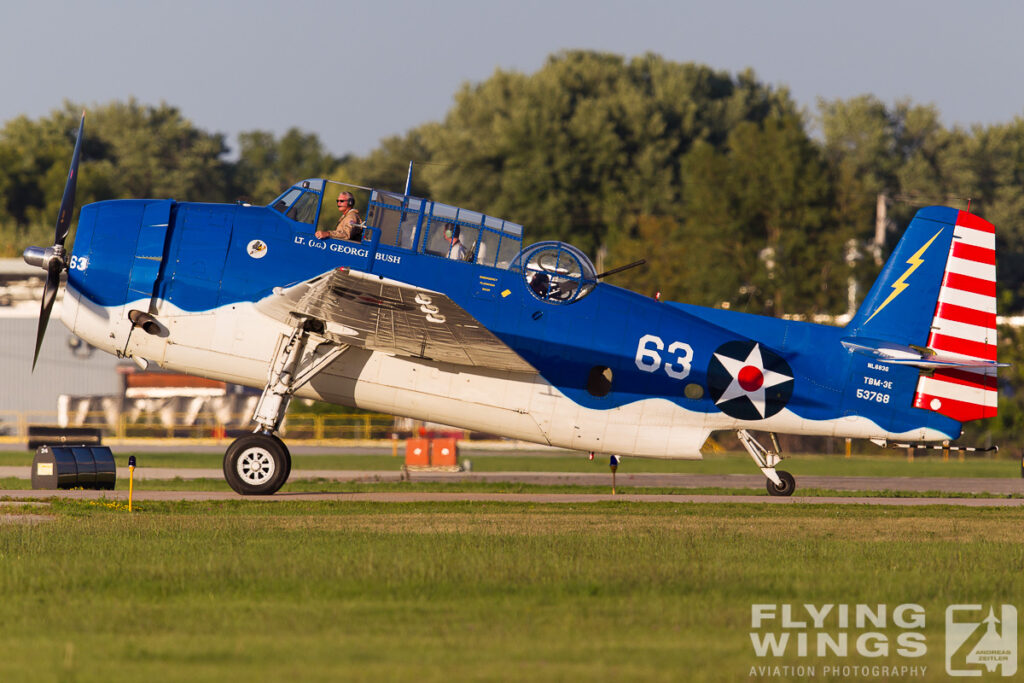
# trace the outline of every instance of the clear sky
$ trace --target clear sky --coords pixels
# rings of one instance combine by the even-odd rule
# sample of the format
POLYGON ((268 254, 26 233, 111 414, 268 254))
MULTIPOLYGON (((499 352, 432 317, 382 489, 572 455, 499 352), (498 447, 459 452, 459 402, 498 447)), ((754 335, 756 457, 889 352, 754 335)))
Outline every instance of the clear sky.
POLYGON ((1005 122, 1024 114, 1024 3, 1005 1, 806 0, 718 1, 488 0, 242 1, 3 0, 0 6, 0 123, 20 114, 42 117, 68 100, 89 105, 135 97, 144 104, 172 103, 201 129, 228 134, 231 146, 238 131, 261 129, 280 134, 292 126, 317 134, 333 154, 366 154, 383 138, 445 116, 461 83, 483 81, 498 68, 535 72, 550 54, 563 49, 586 48, 634 56, 650 51, 677 62, 695 61, 733 72, 752 66, 761 81, 788 88, 799 103, 812 107, 818 97, 845 98, 870 92, 889 104, 901 97, 938 106, 946 125, 1005 122))

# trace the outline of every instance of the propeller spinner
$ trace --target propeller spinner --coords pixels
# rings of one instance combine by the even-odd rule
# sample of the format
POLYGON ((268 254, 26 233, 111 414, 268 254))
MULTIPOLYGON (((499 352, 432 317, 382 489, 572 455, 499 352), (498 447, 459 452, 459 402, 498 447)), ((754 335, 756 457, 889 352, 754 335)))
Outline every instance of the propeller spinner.
POLYGON ((65 186, 55 228, 54 243, 52 247, 28 247, 23 254, 24 261, 30 265, 39 267, 47 272, 43 293, 33 360, 33 371, 36 364, 47 325, 59 286, 61 273, 67 268, 65 242, 70 226, 74 205, 82 139, 84 130, 85 112, 83 111, 69 172, 65 186))

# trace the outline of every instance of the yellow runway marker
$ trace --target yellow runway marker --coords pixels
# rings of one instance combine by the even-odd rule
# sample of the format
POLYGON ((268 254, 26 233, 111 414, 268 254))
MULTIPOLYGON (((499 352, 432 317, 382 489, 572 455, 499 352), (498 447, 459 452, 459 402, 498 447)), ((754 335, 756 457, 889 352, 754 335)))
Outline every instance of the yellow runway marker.
POLYGON ((130 513, 132 510, 133 482, 133 475, 136 464, 136 460, 135 456, 129 456, 129 486, 128 509, 130 513))

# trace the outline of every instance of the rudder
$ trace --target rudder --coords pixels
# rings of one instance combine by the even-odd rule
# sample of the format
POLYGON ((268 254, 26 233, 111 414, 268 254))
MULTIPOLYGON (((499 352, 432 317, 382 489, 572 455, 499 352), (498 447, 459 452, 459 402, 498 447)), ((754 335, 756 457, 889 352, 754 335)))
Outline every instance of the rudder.
MULTIPOLYGON (((977 216, 960 210, 958 214, 926 348, 941 356, 966 361, 997 361, 995 233, 994 225, 977 216)), ((932 376, 922 376, 919 380, 914 402, 915 407, 932 410, 962 422, 996 416, 997 412, 997 386, 996 367, 936 369, 932 376)))
POLYGON ((992 224, 972 214, 945 207, 930 207, 919 210, 848 328, 852 340, 866 348, 886 348, 887 362, 919 366, 923 371, 916 386, 913 406, 936 412, 961 422, 995 416, 997 408, 996 370, 996 317, 995 230, 992 224))

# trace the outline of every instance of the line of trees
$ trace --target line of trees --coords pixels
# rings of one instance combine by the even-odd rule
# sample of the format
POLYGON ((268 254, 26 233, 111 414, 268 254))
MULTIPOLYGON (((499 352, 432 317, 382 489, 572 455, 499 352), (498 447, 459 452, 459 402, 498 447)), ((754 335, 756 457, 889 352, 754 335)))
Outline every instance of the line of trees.
MULTIPOLYGON (((872 245, 879 196, 887 199, 890 248, 917 207, 937 203, 972 209, 999 226, 1001 312, 1019 312, 1024 300, 1024 119, 967 130, 943 126, 936 108, 904 102, 889 106, 871 96, 820 102, 814 115, 800 111, 787 90, 760 83, 752 72, 732 74, 698 64, 671 62, 651 53, 634 59, 596 52, 572 51, 553 55, 536 74, 499 71, 484 82, 463 85, 444 120, 424 124, 380 143, 367 157, 335 157, 326 150, 316 134, 293 129, 279 137, 260 130, 240 134, 237 158, 230 160, 225 136, 197 129, 175 106, 112 101, 89 112, 78 203, 114 197, 172 197, 182 200, 232 201, 242 197, 265 203, 297 178, 322 176, 393 189, 403 188, 409 159, 418 162, 413 192, 524 223, 530 239, 561 238, 583 248, 608 268, 646 257, 649 266, 622 274, 616 283, 669 298, 775 315, 845 312, 852 281, 864 292, 880 266, 872 245)), ((0 252, 15 256, 25 244, 45 240, 56 214, 80 107, 69 103, 45 118, 8 120, 0 130, 0 252)))

